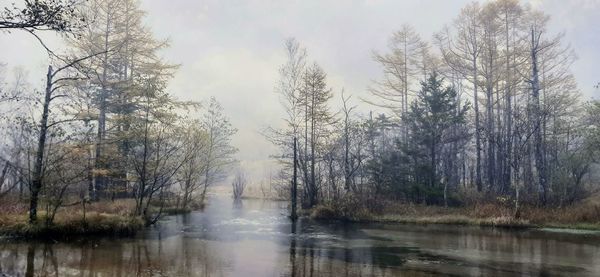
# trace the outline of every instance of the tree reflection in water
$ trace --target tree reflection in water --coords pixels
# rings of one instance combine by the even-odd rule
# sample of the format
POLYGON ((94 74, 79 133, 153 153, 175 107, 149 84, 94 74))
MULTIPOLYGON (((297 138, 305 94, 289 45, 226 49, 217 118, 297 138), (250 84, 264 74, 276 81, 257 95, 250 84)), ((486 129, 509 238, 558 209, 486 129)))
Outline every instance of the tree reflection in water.
POLYGON ((420 276, 445 275, 470 276, 492 275, 499 276, 523 275, 534 276, 552 275, 583 276, 599 276, 600 270, 596 265, 600 257, 600 237, 578 236, 535 231, 515 232, 506 230, 449 226, 432 226, 328 223, 316 222, 302 218, 293 224, 286 216, 286 202, 248 200, 232 203, 230 198, 212 198, 206 211, 165 218, 157 227, 150 228, 137 238, 86 240, 46 243, 17 241, 0 243, 0 275, 17 276, 278 276, 395 276, 399 275, 420 276))

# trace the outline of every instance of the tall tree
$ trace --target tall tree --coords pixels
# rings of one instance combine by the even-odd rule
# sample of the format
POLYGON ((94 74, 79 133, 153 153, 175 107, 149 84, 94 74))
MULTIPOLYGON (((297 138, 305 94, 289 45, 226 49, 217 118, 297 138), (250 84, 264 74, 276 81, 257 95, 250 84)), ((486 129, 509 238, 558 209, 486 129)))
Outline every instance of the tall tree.
POLYGON ((329 109, 328 102, 333 96, 326 82, 326 74, 318 64, 315 63, 307 68, 303 76, 303 85, 301 93, 302 104, 304 108, 304 152, 303 167, 305 179, 304 198, 304 207, 312 207, 318 203, 319 184, 317 182, 317 175, 318 149, 322 141, 326 136, 326 126, 332 122, 333 118, 329 109))
POLYGON ((36 151, 32 173, 32 179, 30 189, 30 197, 29 222, 34 224, 37 220, 37 214, 38 198, 40 191, 44 185, 44 168, 48 130, 52 127, 62 123, 62 120, 54 120, 51 118, 51 103, 58 98, 65 97, 67 94, 57 94, 70 86, 69 82, 82 78, 78 76, 78 72, 69 74, 69 70, 77 66, 83 61, 98 55, 102 53, 98 53, 80 58, 73 59, 65 64, 56 69, 49 65, 46 75, 46 81, 43 100, 41 100, 42 106, 41 116, 38 127, 39 131, 36 151), (67 74, 62 76, 59 74, 67 74))
POLYGON ((280 103, 284 107, 286 114, 285 120, 286 124, 283 129, 268 129, 266 135, 268 139, 280 148, 280 152, 277 157, 282 167, 281 174, 285 176, 285 187, 287 187, 287 179, 291 178, 290 186, 292 211, 291 216, 293 220, 296 217, 297 199, 298 147, 299 140, 301 135, 302 107, 301 102, 301 90, 303 83, 302 77, 306 66, 306 49, 302 47, 296 39, 292 38, 287 38, 284 43, 285 47, 286 62, 280 66, 279 71, 280 78, 275 89, 276 92, 279 96, 280 103))
POLYGON ((451 28, 447 27, 440 33, 436 35, 436 41, 441 51, 444 62, 453 70, 463 76, 472 86, 474 114, 475 140, 475 154, 476 158, 475 171, 475 183, 478 191, 482 191, 483 185, 481 168, 482 170, 481 153, 482 149, 481 136, 481 125, 480 118, 478 89, 480 85, 479 79, 480 75, 478 62, 482 54, 483 48, 480 41, 481 25, 480 18, 481 6, 476 2, 468 5, 462 9, 460 14, 454 22, 451 28))
MULTIPOLYGON (((412 26, 404 24, 401 29, 393 34, 389 42, 389 53, 384 54, 374 53, 374 60, 378 62, 382 68, 384 73, 383 80, 376 82, 371 89, 371 94, 377 98, 377 102, 369 102, 376 105, 389 108, 395 113, 398 118, 402 118, 403 114, 407 112, 410 101, 409 96, 414 89, 413 85, 424 79, 434 65, 431 63, 433 59, 430 53, 428 44, 421 39, 412 26)), ((407 128, 402 126, 402 133, 405 140, 407 135, 407 128)))
MULTIPOLYGON (((428 184, 431 188, 435 188, 439 183, 438 169, 439 165, 439 153, 441 153, 446 145, 457 139, 466 139, 465 135, 456 136, 450 131, 455 127, 465 122, 465 115, 468 109, 467 105, 461 106, 457 112, 456 96, 457 92, 451 87, 443 87, 444 80, 434 73, 426 81, 421 83, 421 89, 418 93, 416 99, 411 105, 410 109, 405 118, 410 127, 410 144, 425 151, 411 151, 417 155, 422 155, 428 157, 429 161, 427 168, 429 173, 428 180, 428 184)), ((447 188, 444 186, 444 202, 447 206, 447 188)))
POLYGON ((351 147, 351 126, 352 124, 351 119, 351 115, 355 107, 349 107, 349 103, 350 97, 345 98, 343 90, 342 92, 342 97, 343 127, 343 138, 344 152, 343 156, 344 180, 344 188, 346 191, 350 191, 352 185, 353 179, 353 174, 356 168, 352 168, 351 163, 350 151, 351 147))
POLYGON ((110 0, 104 1, 94 0, 86 2, 84 10, 87 18, 94 19, 91 23, 87 25, 81 36, 71 41, 72 48, 78 52, 103 51, 105 55, 89 62, 87 66, 94 77, 90 82, 89 89, 95 92, 96 107, 98 111, 95 145, 94 178, 94 189, 107 195, 110 189, 113 193, 117 184, 125 185, 127 172, 125 167, 131 138, 128 131, 135 112, 139 107, 135 104, 141 96, 147 80, 159 78, 164 84, 171 77, 176 66, 166 63, 158 57, 157 52, 168 46, 167 42, 155 39, 148 29, 142 23, 144 13, 139 9, 139 0, 110 0), (107 151, 121 154, 110 156, 104 155, 107 151), (119 155, 124 159, 114 159, 119 155))
POLYGON ((512 181, 513 146, 514 142, 513 133, 513 99, 520 82, 517 71, 517 62, 522 46, 521 40, 518 36, 518 32, 522 27, 521 19, 525 11, 516 0, 505 0, 501 1, 497 1, 496 10, 497 8, 497 16, 502 26, 502 31, 504 39, 504 54, 505 59, 504 64, 504 97, 505 101, 504 105, 504 122, 505 126, 503 140, 503 150, 501 153, 504 166, 501 178, 502 186, 501 191, 508 192, 512 181))

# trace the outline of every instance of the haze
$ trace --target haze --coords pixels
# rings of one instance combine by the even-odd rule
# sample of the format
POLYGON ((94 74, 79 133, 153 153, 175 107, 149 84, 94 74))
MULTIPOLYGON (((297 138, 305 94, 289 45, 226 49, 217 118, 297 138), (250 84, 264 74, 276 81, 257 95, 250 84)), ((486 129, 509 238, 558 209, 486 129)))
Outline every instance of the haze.
MULTIPOLYGON (((424 39, 428 40, 446 24, 450 24, 464 5, 470 1, 443 1, 427 0, 397 1, 375 0, 353 1, 230 1, 144 0, 141 7, 147 14, 145 21, 157 38, 168 38, 172 45, 162 53, 166 60, 182 65, 169 85, 168 91, 181 99, 201 101, 214 95, 222 104, 233 125, 238 131, 232 142, 239 150, 237 157, 246 169, 256 177, 263 175, 273 166, 270 157, 276 149, 260 132, 267 126, 281 126, 284 113, 274 88, 279 77, 278 69, 285 60, 284 39, 293 36, 307 48, 311 61, 317 61, 327 73, 328 81, 335 95, 331 106, 339 107, 339 93, 343 87, 348 94, 354 95, 353 102, 364 113, 378 108, 360 102, 359 98, 370 98, 367 89, 381 74, 381 69, 372 59, 372 50, 385 51, 390 35, 405 23, 412 25, 424 39)), ((561 1, 557 0, 539 1, 526 1, 552 16, 549 26, 552 32, 565 32, 565 40, 579 56, 571 68, 583 94, 597 99, 598 91, 594 86, 599 82, 595 67, 600 57, 597 47, 600 43, 600 33, 597 29, 600 1, 590 0, 561 1)), ((22 32, 0 35, 0 61, 12 67, 24 67, 34 88, 43 82, 48 55, 34 38, 22 32)), ((57 50, 61 44, 50 34, 42 34, 57 50)), ((1 0, 0 7, 11 1, 1 0)))

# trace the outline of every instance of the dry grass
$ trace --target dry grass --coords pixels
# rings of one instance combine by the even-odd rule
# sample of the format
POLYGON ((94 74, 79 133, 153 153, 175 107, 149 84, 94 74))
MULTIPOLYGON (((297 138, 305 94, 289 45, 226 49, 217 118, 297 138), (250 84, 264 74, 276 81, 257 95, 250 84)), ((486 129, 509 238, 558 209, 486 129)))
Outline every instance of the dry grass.
MULTIPOLYGON (((600 230, 600 205, 595 201, 584 201, 580 204, 559 208, 555 208, 528 206, 522 206, 518 219, 514 215, 514 208, 502 202, 482 204, 473 203, 465 207, 445 207, 393 202, 383 202, 384 209, 379 213, 367 212, 361 208, 356 212, 350 213, 341 213, 339 208, 334 208, 330 205, 318 206, 312 209, 310 214, 312 218, 320 220, 336 220, 378 222, 388 222, 422 224, 444 224, 489 226, 519 228, 542 227, 586 229, 600 230)), ((355 208, 361 205, 354 205, 355 208)))
MULTIPOLYGON (((8 199, 0 203, 0 235, 4 235, 20 237, 62 238, 66 237, 95 235, 112 236, 132 235, 144 227, 144 221, 141 217, 133 216, 135 208, 135 201, 131 199, 104 200, 86 204, 85 208, 86 212, 84 218, 83 207, 81 203, 66 206, 59 209, 52 224, 46 225, 47 216, 44 203, 40 203, 38 210, 38 223, 33 225, 28 223, 28 203, 8 199)), ((198 202, 192 202, 189 208, 178 208, 173 205, 167 205, 161 212, 166 215, 171 215, 191 212, 193 210, 203 208, 203 204, 198 202)), ((151 206, 151 212, 158 212, 159 207, 151 206)), ((68 203, 76 203, 77 199, 71 202, 64 201, 68 203)))
POLYGON ((533 223, 545 227, 573 228, 578 229, 595 229, 600 230, 600 205, 593 203, 585 202, 578 205, 569 206, 562 208, 550 208, 528 207, 523 208, 521 214, 523 218, 529 219, 533 223))
POLYGON ((329 206, 320 205, 315 207, 311 210, 309 214, 312 219, 319 220, 324 220, 341 219, 337 211, 329 206))
POLYGON ((362 199, 358 197, 350 194, 337 199, 331 203, 323 205, 318 205, 309 211, 305 212, 309 214, 311 218, 319 220, 331 220, 354 221, 362 221, 365 219, 372 218, 373 212, 375 210, 379 210, 379 207, 373 207, 376 205, 369 205, 373 202, 372 199, 362 199))
MULTIPOLYGON (((135 201, 132 199, 117 199, 113 201, 107 200, 96 202, 86 205, 86 211, 91 212, 105 213, 109 214, 128 215, 133 213, 135 208, 135 201)), ((72 208, 78 211, 80 211, 82 207, 80 204, 76 206, 66 207, 62 209, 68 210, 72 208)))
POLYGON ((54 223, 50 225, 44 224, 45 214, 38 215, 38 224, 28 224, 26 216, 3 217, 3 222, 0 223, 0 234, 9 236, 29 238, 50 238, 57 239, 81 236, 100 235, 107 236, 126 236, 133 235, 144 226, 144 221, 138 217, 124 216, 104 213, 90 212, 84 219, 82 214, 64 215, 66 214, 57 215, 54 223))
POLYGON ((117 200, 115 201, 104 201, 86 205, 86 213, 84 218, 81 205, 77 205, 61 208, 57 213, 52 224, 48 225, 45 224, 47 214, 43 209, 43 205, 40 205, 37 224, 29 224, 27 215, 28 209, 27 203, 22 203, 15 201, 8 202, 3 202, 0 206, 2 213, 0 213, 0 234, 9 236, 34 238, 50 238, 57 239, 77 236, 100 235, 120 236, 127 235, 133 235, 145 225, 141 218, 131 216, 135 203, 131 200, 117 200))
POLYGON ((413 216, 391 215, 385 215, 381 216, 376 216, 370 219, 370 221, 377 222, 405 223, 418 224, 436 224, 459 225, 466 225, 489 226, 495 227, 518 228, 524 228, 535 227, 535 225, 530 224, 529 221, 521 219, 516 219, 512 217, 503 217, 505 216, 498 217, 476 218, 463 215, 451 215, 429 216, 418 216, 420 217, 413 216))

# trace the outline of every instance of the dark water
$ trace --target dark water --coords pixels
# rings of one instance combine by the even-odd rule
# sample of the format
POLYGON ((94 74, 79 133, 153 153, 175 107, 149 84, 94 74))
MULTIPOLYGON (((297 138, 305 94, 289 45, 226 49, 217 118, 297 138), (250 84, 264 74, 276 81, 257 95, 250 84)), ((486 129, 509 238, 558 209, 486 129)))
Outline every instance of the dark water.
POLYGON ((534 230, 518 232, 498 229, 451 226, 417 226, 413 225, 317 223, 309 220, 302 220, 293 225, 285 216, 286 202, 247 200, 237 204, 227 197, 212 197, 206 211, 165 218, 159 226, 148 230, 137 238, 90 240, 66 243, 52 243, 0 242, 0 276, 600 276, 600 236, 596 234, 574 234, 534 230))

